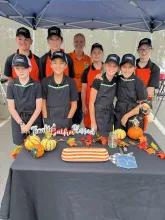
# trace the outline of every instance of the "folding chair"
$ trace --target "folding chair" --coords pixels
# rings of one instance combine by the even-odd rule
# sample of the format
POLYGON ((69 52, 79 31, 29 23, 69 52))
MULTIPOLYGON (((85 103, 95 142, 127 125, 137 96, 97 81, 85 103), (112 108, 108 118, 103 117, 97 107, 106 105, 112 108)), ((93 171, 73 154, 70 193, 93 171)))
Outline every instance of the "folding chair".
POLYGON ((160 74, 160 84, 158 92, 156 97, 159 98, 157 97, 161 97, 161 100, 155 113, 154 118, 154 120, 159 110, 163 100, 165 96, 165 91, 164 93, 165 85, 165 74, 160 74))
POLYGON ((163 91, 164 93, 163 89, 164 89, 165 75, 165 74, 160 74, 160 84, 156 98, 157 97, 158 99, 159 95, 160 97, 163 91))
POLYGON ((0 94, 2 97, 4 105, 6 104, 6 91, 4 90, 8 87, 6 85, 6 88, 3 87, 4 84, 5 86, 8 81, 8 79, 6 78, 2 78, 2 75, 0 75, 0 94))

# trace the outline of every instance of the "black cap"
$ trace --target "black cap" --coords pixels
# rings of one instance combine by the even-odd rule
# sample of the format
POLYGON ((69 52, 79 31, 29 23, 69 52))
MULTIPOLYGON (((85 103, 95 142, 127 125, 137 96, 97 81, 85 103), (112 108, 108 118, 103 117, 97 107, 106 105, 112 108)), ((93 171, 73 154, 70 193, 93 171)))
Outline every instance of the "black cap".
POLYGON ((120 65, 121 66, 125 64, 125 63, 129 63, 133 65, 134 66, 135 66, 135 62, 136 60, 134 55, 130 54, 127 54, 123 55, 120 65))
POLYGON ((27 28, 21 27, 22 28, 18 28, 16 32, 16 37, 20 35, 22 35, 26 38, 31 38, 31 36, 30 32, 27 28))
POLYGON ((12 66, 22 66, 26 68, 32 67, 31 66, 31 64, 29 58, 27 56, 20 54, 18 54, 14 56, 12 62, 12 66))
POLYGON ((120 57, 118 55, 114 54, 111 54, 107 56, 105 63, 112 62, 114 62, 118 67, 120 64, 120 57))
POLYGON ((101 44, 97 43, 93 44, 91 48, 91 52, 96 48, 98 48, 103 51, 103 48, 101 44))
POLYGON ((63 38, 62 33, 60 28, 53 26, 54 27, 50 27, 48 30, 48 37, 47 38, 51 37, 53 35, 59 36, 62 40, 63 38))
POLYGON ((152 47, 152 44, 151 39, 147 38, 142 39, 139 43, 138 48, 142 45, 145 44, 149 45, 148 46, 152 47))
POLYGON ((61 51, 56 51, 58 52, 54 52, 51 57, 51 60, 54 60, 55 58, 59 58, 63 59, 67 64, 67 58, 65 53, 61 51))

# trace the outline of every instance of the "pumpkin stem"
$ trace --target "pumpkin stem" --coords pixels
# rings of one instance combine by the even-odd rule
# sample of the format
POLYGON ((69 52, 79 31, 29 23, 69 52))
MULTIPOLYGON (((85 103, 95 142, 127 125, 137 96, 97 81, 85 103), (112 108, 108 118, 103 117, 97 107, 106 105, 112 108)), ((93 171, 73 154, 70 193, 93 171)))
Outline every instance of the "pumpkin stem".
POLYGON ((31 152, 33 157, 36 157, 38 153, 38 148, 32 148, 31 152))

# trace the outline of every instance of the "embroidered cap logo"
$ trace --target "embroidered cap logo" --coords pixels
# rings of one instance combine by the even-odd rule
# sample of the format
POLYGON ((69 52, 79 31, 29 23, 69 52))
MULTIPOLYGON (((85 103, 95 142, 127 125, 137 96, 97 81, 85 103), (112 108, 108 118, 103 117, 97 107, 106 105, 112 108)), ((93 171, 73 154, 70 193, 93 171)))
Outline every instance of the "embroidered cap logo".
POLYGON ((57 31, 58 30, 51 30, 50 33, 55 33, 56 35, 57 31))
POLYGON ((56 53, 54 54, 62 57, 64 56, 60 53, 56 53))
POLYGON ((20 29, 19 32, 23 32, 26 33, 28 32, 24 29, 20 29))
POLYGON ((17 57, 16 62, 23 62, 24 64, 24 59, 18 58, 17 57))
POLYGON ((132 60, 133 62, 133 57, 132 57, 129 56, 124 59, 128 60, 132 60))
POLYGON ((117 61, 117 58, 113 56, 108 59, 111 59, 117 61))
POLYGON ((144 40, 140 43, 148 43, 148 40, 144 40))

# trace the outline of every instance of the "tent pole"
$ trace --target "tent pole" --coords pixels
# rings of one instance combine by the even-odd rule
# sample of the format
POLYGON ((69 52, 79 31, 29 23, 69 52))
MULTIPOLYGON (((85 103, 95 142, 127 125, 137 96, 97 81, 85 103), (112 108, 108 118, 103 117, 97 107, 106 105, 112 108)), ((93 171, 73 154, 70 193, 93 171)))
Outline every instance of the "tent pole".
POLYGON ((33 32, 31 33, 33 33, 32 37, 33 41, 32 48, 32 52, 34 55, 35 51, 35 30, 33 28, 33 32))
POLYGON ((32 27, 32 24, 24 17, 23 16, 11 3, 7 2, 7 3, 17 14, 21 16, 26 23, 31 27, 32 27))
MULTIPOLYGON (((40 14, 40 16, 38 20, 36 25, 35 26, 36 29, 38 25, 39 25, 40 21, 42 18, 49 5, 51 2, 51 0, 42 11, 40 14)), ((38 19, 38 16, 37 17, 38 19)))
POLYGON ((134 55, 136 58, 137 46, 137 41, 138 43, 137 38, 138 33, 136 33, 136 37, 135 48, 134 55))

